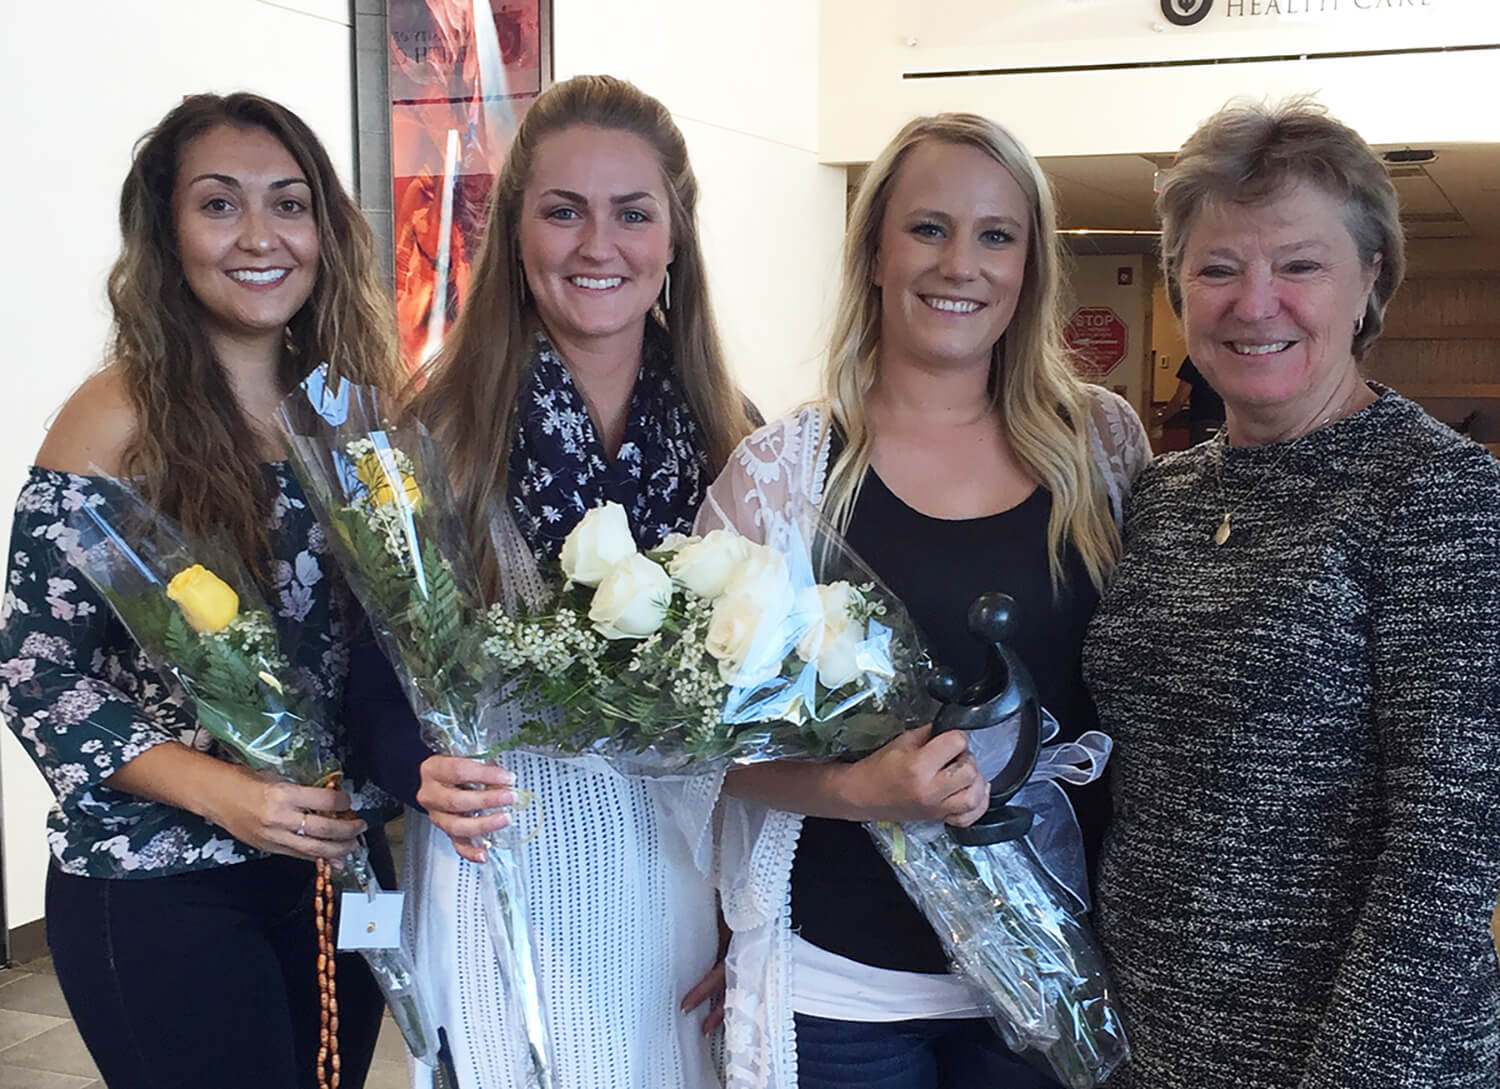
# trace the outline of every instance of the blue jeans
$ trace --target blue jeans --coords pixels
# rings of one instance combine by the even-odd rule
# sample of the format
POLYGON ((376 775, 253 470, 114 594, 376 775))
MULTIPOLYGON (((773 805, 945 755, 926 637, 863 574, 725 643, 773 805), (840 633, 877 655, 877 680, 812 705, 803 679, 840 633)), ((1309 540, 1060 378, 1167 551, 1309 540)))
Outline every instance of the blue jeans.
POLYGON ((833 1020, 795 1014, 798 1079, 798 1089, 1054 1089, 1055 1083, 1010 1052, 986 1019, 932 1020, 928 1019, 878 1023, 833 1020))

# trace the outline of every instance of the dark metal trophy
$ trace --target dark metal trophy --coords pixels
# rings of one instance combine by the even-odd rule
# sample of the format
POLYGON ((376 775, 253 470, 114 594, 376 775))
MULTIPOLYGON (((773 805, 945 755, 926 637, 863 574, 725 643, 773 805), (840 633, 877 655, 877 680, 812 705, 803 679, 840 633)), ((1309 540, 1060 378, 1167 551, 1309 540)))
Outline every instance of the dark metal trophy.
POLYGON ((961 691, 955 674, 944 668, 935 669, 928 680, 928 692, 943 705, 934 720, 933 734, 957 730, 973 732, 1013 724, 1017 735, 1008 762, 991 780, 991 807, 969 828, 950 827, 949 835, 963 846, 980 846, 1019 839, 1032 827, 1032 811, 1007 804, 1033 774, 1041 746, 1041 711, 1030 672, 1007 644, 1016 631, 1016 602, 1006 594, 994 592, 979 596, 968 610, 968 626, 973 635, 988 645, 986 667, 979 679, 961 691))

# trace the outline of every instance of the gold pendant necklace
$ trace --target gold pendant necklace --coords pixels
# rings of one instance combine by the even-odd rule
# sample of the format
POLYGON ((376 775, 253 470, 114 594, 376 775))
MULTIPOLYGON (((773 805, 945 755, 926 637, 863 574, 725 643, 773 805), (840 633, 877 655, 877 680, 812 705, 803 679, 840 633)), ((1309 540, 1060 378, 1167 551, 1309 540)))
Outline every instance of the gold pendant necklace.
MULTIPOLYGON (((1361 395, 1371 393, 1368 385, 1361 384, 1346 397, 1335 410, 1301 434, 1285 440, 1283 450, 1270 467, 1246 496, 1237 504, 1235 509, 1242 509, 1259 494, 1266 481, 1274 478, 1281 465, 1293 447, 1302 439, 1322 429, 1335 420, 1350 416, 1361 395)), ((1233 511, 1225 498, 1222 474, 1225 447, 1229 444, 1227 424, 1218 431, 1214 440, 1218 446, 1215 459, 1215 474, 1222 517, 1210 538, 1216 547, 1223 546, 1230 538, 1233 531, 1233 511)))
MULTIPOLYGON (((1219 430, 1215 440, 1218 445, 1215 462, 1216 476, 1222 516, 1211 537, 1215 547, 1222 546, 1230 539, 1233 530, 1233 511, 1225 498, 1222 476, 1222 465, 1227 444, 1227 426, 1219 430)), ((1236 506, 1241 510, 1259 494, 1265 482, 1274 478, 1282 463, 1299 440, 1324 426, 1333 420, 1331 415, 1303 435, 1287 440, 1281 453, 1251 491, 1244 496, 1236 506)))

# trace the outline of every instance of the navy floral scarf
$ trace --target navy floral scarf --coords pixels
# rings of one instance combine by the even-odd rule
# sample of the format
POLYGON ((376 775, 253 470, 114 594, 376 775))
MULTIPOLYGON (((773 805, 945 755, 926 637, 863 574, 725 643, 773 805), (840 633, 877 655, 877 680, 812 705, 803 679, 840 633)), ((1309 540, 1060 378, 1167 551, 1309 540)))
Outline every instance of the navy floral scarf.
POLYGON ((638 547, 652 548, 670 533, 689 531, 708 484, 710 467, 703 434, 672 369, 666 333, 648 319, 639 374, 632 395, 623 440, 613 462, 608 459, 580 391, 547 337, 539 335, 517 408, 516 429, 508 467, 509 504, 516 524, 538 560, 555 560, 567 535, 588 510, 613 500, 626 510, 638 547))

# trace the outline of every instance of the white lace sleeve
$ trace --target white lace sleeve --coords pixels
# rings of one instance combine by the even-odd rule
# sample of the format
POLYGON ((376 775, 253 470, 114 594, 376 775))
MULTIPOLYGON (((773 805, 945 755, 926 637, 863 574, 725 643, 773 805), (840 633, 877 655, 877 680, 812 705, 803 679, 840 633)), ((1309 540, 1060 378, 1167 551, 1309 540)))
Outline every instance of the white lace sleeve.
POLYGON ((1112 513, 1118 526, 1123 520, 1124 504, 1136 475, 1150 461, 1152 456, 1146 432, 1138 416, 1126 400, 1101 386, 1090 386, 1090 449, 1104 476, 1112 513))
MULTIPOLYGON (((714 873, 724 917, 734 933, 727 960, 725 1083, 731 1089, 796 1089, 795 1054, 789 980, 790 965, 789 894, 790 871, 802 817, 731 797, 718 797, 722 775, 699 785, 673 809, 679 823, 702 857, 703 830, 716 818, 714 873)), ((827 413, 810 407, 759 430, 741 443, 708 493, 696 523, 697 533, 729 528, 760 543, 771 543, 821 501, 828 460, 827 413)))
POLYGON ((740 443, 716 481, 710 486, 694 528, 699 535, 714 529, 727 528, 762 544, 775 538, 778 527, 795 518, 801 510, 815 509, 821 499, 827 464, 826 413, 819 407, 809 407, 759 429, 740 443))
MULTIPOLYGON (((826 450, 822 448, 823 414, 815 409, 808 409, 759 429, 740 443, 706 495, 695 524, 695 532, 700 535, 716 529, 728 529, 761 543, 774 541, 795 512, 814 506, 820 496, 826 450)), ((715 870, 714 821, 723 779, 723 772, 653 784, 653 794, 686 840, 691 856, 704 874, 715 870)), ((759 821, 755 829, 736 828, 741 841, 752 843, 757 838, 759 821)), ((723 829, 718 830, 722 857, 723 829)), ((731 868, 740 866, 736 857, 731 868)))

